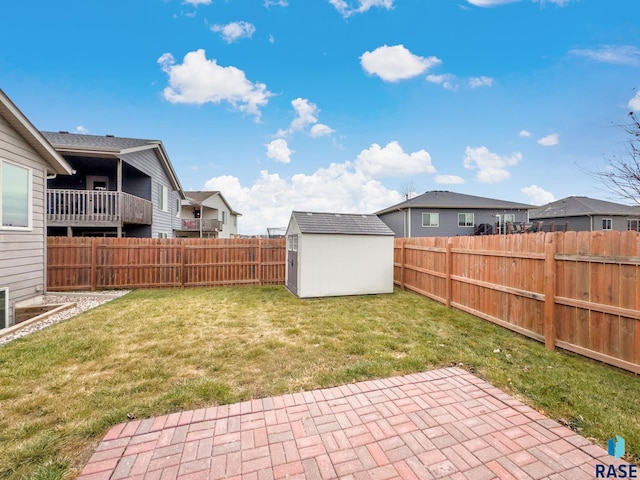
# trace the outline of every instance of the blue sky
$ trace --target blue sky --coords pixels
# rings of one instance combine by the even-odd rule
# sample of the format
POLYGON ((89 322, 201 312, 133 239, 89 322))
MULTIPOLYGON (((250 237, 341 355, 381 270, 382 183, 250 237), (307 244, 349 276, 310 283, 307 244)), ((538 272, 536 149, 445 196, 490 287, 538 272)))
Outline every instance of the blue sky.
POLYGON ((574 194, 614 200, 586 171, 603 168, 607 158, 624 151, 625 136, 619 128, 630 110, 640 111, 640 2, 634 0, 224 0, 41 1, 4 4, 0 24, 5 39, 0 46, 0 86, 39 129, 162 140, 185 190, 219 189, 241 214, 240 233, 265 233, 267 227, 286 226, 292 209, 370 213, 402 201, 405 191, 447 190, 539 205, 574 194))

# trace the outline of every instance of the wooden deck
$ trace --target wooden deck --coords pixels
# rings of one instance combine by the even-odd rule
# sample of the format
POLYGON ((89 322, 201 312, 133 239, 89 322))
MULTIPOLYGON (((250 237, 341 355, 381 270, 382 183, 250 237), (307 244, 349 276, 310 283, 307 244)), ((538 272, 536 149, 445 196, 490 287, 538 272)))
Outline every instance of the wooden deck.
POLYGON ((181 220, 181 226, 178 230, 182 231, 191 232, 218 232, 222 231, 223 226, 221 221, 216 219, 196 218, 186 218, 181 220))
POLYGON ((119 226, 126 224, 135 224, 150 225, 152 221, 152 202, 124 192, 93 190, 47 189, 47 221, 49 226, 79 226, 96 227, 119 226))

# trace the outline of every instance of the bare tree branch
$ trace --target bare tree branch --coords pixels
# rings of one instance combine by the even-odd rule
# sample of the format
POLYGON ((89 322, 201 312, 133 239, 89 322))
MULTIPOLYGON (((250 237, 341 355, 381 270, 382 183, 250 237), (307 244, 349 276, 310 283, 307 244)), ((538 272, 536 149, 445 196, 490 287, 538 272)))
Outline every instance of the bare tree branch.
POLYGON ((627 150, 622 156, 615 155, 609 159, 607 165, 603 170, 592 172, 593 176, 602 183, 603 187, 615 193, 621 197, 632 201, 637 204, 640 204, 640 121, 635 112, 629 112, 630 121, 620 126, 623 131, 629 135, 627 150))

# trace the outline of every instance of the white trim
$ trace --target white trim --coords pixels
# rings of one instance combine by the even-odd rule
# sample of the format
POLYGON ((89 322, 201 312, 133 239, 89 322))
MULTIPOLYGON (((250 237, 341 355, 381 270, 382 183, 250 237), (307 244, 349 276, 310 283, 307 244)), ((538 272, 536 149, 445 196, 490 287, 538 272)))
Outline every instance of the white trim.
POLYGON ((1 158, 0 159, 0 180, 2 177, 2 164, 5 163, 9 164, 27 171, 28 177, 27 179, 28 193, 27 199, 28 203, 28 224, 26 227, 20 226, 6 226, 2 225, 2 186, 0 182, 0 231, 33 231, 33 169, 15 162, 1 158))
POLYGON ((604 217, 600 220, 602 220, 602 230, 605 231, 609 231, 613 229, 613 219, 609 217, 604 217), (605 228, 605 221, 607 221, 609 226, 609 228, 605 228))

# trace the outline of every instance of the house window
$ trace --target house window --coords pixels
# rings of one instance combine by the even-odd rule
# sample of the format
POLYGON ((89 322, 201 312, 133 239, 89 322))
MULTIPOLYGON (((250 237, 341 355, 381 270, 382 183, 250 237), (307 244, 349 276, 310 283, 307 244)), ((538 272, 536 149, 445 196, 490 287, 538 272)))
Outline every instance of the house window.
POLYGON ((632 231, 636 231, 636 232, 640 231, 640 220, 638 219, 628 219, 627 224, 627 230, 632 231))
POLYGON ((226 211, 222 211, 222 221, 223 225, 226 225, 227 223, 227 213, 226 211))
POLYGON ((168 237, 168 233, 164 232, 158 232, 158 238, 165 239, 169 238, 168 237))
POLYGON ((602 221, 602 230, 612 230, 612 219, 610 218, 603 218, 602 221))
POLYGON ((27 229, 31 228, 32 193, 31 188, 31 170, 3 160, 0 163, 0 217, 2 228, 9 229, 27 229))
POLYGON ((162 211, 167 212, 168 210, 168 189, 165 185, 159 184, 158 185, 158 208, 162 211))
POLYGON ((439 227, 439 213, 422 213, 422 226, 425 227, 439 227))
POLYGON ((8 302, 9 292, 8 288, 0 288, 0 329, 6 328, 8 325, 8 317, 9 309, 8 302))
POLYGON ((461 227, 473 227, 474 225, 474 213, 459 213, 458 216, 458 226, 461 227))
POLYGON ((503 220, 505 224, 508 223, 514 223, 515 221, 515 214, 504 214, 503 216, 503 220))

